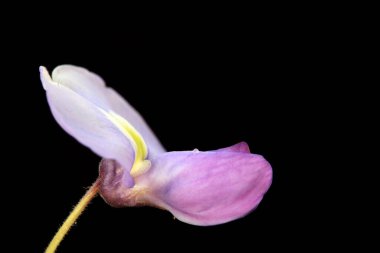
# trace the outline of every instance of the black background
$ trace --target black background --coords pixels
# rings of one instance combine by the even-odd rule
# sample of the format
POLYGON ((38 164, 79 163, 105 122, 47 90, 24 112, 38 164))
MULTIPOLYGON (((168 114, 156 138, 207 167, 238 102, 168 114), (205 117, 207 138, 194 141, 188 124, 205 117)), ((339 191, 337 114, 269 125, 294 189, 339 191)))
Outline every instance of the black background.
MULTIPOLYGON (((45 65, 50 72, 59 64, 72 64, 85 67, 101 76, 142 114, 167 150, 209 150, 225 147, 245 140, 249 144, 252 152, 261 154, 272 164, 274 176, 272 186, 257 209, 246 217, 223 225, 208 227, 191 226, 174 219, 170 213, 148 207, 116 209, 109 206, 99 197, 94 200, 59 247, 58 252, 120 252, 143 249, 178 251, 178 246, 198 250, 206 248, 242 250, 247 249, 302 249, 300 242, 309 242, 309 246, 319 246, 321 241, 330 240, 334 227, 325 228, 325 233, 314 235, 315 229, 321 226, 321 207, 317 189, 308 191, 315 182, 319 161, 315 146, 327 126, 321 119, 321 111, 328 102, 331 88, 325 81, 325 75, 331 70, 327 67, 326 49, 335 46, 323 37, 314 36, 318 30, 313 23, 303 24, 297 20, 267 20, 242 26, 215 26, 167 29, 156 27, 140 29, 125 27, 113 29, 109 26, 93 26, 89 23, 48 28, 43 23, 33 28, 35 37, 16 29, 8 36, 6 49, 13 55, 6 62, 5 73, 8 92, 3 93, 5 128, 4 144, 7 148, 6 164, 11 175, 3 178, 11 185, 6 187, 7 208, 13 213, 11 234, 24 239, 14 247, 26 247, 28 252, 41 252, 79 199, 97 177, 97 169, 100 158, 78 143, 61 129, 52 117, 39 78, 38 66, 45 65)), ((323 148, 328 148, 329 143, 322 143, 323 148)))

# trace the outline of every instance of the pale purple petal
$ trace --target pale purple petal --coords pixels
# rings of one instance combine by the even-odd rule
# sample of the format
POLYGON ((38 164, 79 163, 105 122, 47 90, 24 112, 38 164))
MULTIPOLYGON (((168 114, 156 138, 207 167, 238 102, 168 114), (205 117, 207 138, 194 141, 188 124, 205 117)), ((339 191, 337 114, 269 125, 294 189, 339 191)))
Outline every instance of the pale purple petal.
POLYGON ((271 185, 272 177, 272 170, 270 165, 262 156, 241 152, 239 147, 238 152, 225 151, 203 152, 196 151, 190 152, 170 152, 162 155, 153 160, 151 169, 145 174, 136 179, 136 185, 142 188, 147 187, 149 193, 146 199, 155 205, 168 210, 181 221, 196 225, 213 225, 227 222, 243 216, 256 208, 271 185))
POLYGON ((115 91, 112 88, 106 87, 105 83, 102 78, 84 68, 71 65, 62 65, 57 67, 53 70, 52 77, 53 81, 62 85, 76 93, 84 99, 94 104, 98 107, 106 111, 112 111, 118 114, 124 118, 140 133, 148 147, 150 156, 154 156, 166 152, 159 141, 144 120, 136 110, 124 99, 115 91))
MULTIPOLYGON (((124 168, 131 169, 134 159, 134 150, 127 137, 121 133, 117 127, 109 121, 97 106, 93 103, 64 85, 58 84, 51 80, 45 68, 41 68, 41 79, 47 94, 47 99, 54 117, 63 129, 78 140, 79 142, 88 147, 101 157, 115 159, 121 163, 124 168)), ((131 178, 128 183, 132 182, 131 178)))

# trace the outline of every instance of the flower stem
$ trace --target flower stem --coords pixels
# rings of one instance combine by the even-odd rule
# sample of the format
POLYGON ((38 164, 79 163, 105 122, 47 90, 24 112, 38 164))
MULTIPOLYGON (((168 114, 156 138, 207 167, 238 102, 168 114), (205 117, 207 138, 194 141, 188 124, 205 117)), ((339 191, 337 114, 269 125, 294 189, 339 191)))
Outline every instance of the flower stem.
POLYGON ((98 179, 97 179, 81 199, 67 218, 63 224, 59 229, 53 238, 48 246, 45 251, 45 253, 54 253, 61 242, 72 226, 93 198, 97 195, 99 187, 100 180, 98 179))

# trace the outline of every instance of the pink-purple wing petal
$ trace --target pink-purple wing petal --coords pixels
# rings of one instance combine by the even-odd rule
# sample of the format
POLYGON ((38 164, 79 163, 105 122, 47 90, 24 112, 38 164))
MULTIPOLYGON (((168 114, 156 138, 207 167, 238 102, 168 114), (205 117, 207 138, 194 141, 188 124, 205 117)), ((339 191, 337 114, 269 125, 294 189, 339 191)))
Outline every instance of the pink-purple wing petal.
POLYGON ((244 216, 257 207, 272 183, 272 169, 270 165, 262 156, 248 153, 246 144, 239 144, 229 149, 216 151, 202 152, 197 151, 189 152, 171 152, 164 154, 152 161, 153 167, 138 180, 139 185, 148 185, 150 190, 150 201, 159 206, 168 210, 181 221, 196 225, 213 225, 227 222, 244 216))

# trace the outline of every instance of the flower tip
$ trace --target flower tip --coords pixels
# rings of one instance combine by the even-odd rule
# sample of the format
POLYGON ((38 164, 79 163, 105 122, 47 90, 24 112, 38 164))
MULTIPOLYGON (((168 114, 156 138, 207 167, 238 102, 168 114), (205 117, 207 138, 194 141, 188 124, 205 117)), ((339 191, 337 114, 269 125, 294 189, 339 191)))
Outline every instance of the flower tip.
POLYGON ((235 145, 236 151, 237 151, 245 153, 251 153, 248 143, 244 141, 241 142, 235 145))
POLYGON ((47 70, 46 67, 42 66, 39 66, 39 71, 41 76, 41 80, 44 79, 42 78, 47 76, 45 75, 49 75, 47 70))
POLYGON ((245 142, 243 141, 229 147, 216 150, 216 151, 221 152, 234 152, 247 153, 251 153, 250 150, 249 145, 245 142))
POLYGON ((52 80, 46 68, 47 67, 41 66, 39 67, 40 77, 41 81, 44 89, 47 90, 47 85, 50 83, 48 82, 52 82, 52 80))

